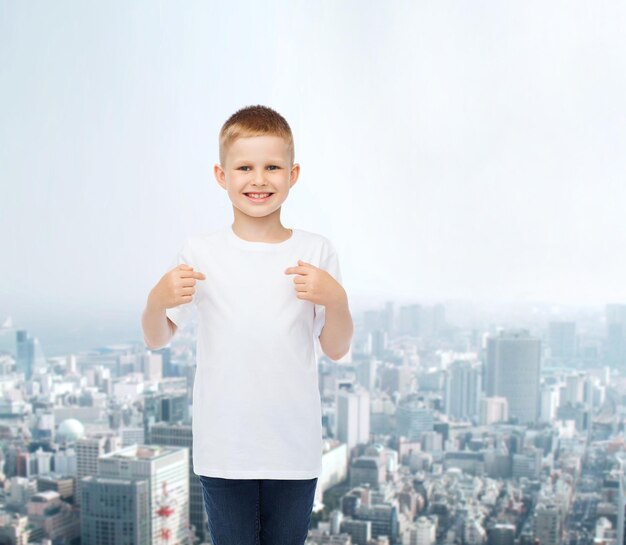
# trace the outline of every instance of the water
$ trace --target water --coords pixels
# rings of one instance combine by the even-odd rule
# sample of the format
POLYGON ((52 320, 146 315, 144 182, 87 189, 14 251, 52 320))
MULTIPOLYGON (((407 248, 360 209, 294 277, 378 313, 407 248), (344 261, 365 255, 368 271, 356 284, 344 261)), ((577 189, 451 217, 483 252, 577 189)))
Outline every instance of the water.
POLYGON ((45 357, 58 357, 115 344, 138 343, 143 344, 143 334, 141 328, 141 315, 134 313, 122 314, 103 311, 89 315, 32 317, 23 319, 13 319, 14 330, 0 330, 0 348, 14 352, 15 348, 14 342, 16 329, 25 329, 30 336, 38 338, 42 350, 45 357))

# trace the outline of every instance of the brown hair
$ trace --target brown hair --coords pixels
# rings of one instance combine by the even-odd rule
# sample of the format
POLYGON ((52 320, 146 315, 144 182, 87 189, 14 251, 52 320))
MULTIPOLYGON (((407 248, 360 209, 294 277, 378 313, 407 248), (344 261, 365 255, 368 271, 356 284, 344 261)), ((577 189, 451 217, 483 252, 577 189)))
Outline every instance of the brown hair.
POLYGON ((219 135, 219 159, 223 167, 227 149, 237 138, 255 136, 269 135, 283 137, 286 141, 289 147, 291 166, 294 162, 294 145, 292 131, 284 117, 274 110, 268 107, 260 105, 252 105, 240 109, 230 116, 221 128, 219 135))

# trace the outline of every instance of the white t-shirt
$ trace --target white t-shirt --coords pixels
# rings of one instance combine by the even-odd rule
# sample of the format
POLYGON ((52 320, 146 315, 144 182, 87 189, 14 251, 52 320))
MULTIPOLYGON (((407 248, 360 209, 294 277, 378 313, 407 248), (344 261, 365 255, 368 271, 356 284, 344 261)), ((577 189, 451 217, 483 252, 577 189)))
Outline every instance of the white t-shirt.
POLYGON ((298 265, 298 259, 328 271, 338 282, 342 282, 336 250, 329 239, 321 235, 294 228, 290 238, 280 243, 254 242, 243 240, 228 226, 222 229, 189 238, 177 256, 176 264, 184 263, 205 274, 207 279, 196 281, 196 292, 191 302, 166 310, 166 315, 180 328, 196 314, 198 318, 197 349, 197 365, 193 390, 193 470, 198 475, 238 479, 310 479, 321 475, 322 443, 322 418, 315 345, 325 321, 325 307, 297 297, 294 281, 296 274, 285 274, 285 269, 298 265))

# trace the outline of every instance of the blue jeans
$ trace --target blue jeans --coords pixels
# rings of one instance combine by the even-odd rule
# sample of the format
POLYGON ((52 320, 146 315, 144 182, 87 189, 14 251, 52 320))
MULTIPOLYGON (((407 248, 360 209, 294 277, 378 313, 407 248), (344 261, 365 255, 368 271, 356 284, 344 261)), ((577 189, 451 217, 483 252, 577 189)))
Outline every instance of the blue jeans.
POLYGON ((199 476, 202 485, 205 506, 208 517, 208 523, 213 545, 303 545, 307 537, 317 482, 318 478, 301 480, 249 479, 233 479, 199 476))

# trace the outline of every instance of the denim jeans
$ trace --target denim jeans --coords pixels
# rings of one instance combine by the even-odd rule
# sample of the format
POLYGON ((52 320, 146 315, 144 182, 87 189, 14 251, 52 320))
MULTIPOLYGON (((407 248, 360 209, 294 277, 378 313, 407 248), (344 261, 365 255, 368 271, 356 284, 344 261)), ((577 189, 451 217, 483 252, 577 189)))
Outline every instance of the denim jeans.
POLYGON ((208 523, 213 545, 304 545, 307 536, 318 478, 302 480, 249 479, 233 479, 199 476, 202 485, 205 507, 208 517, 208 523))

